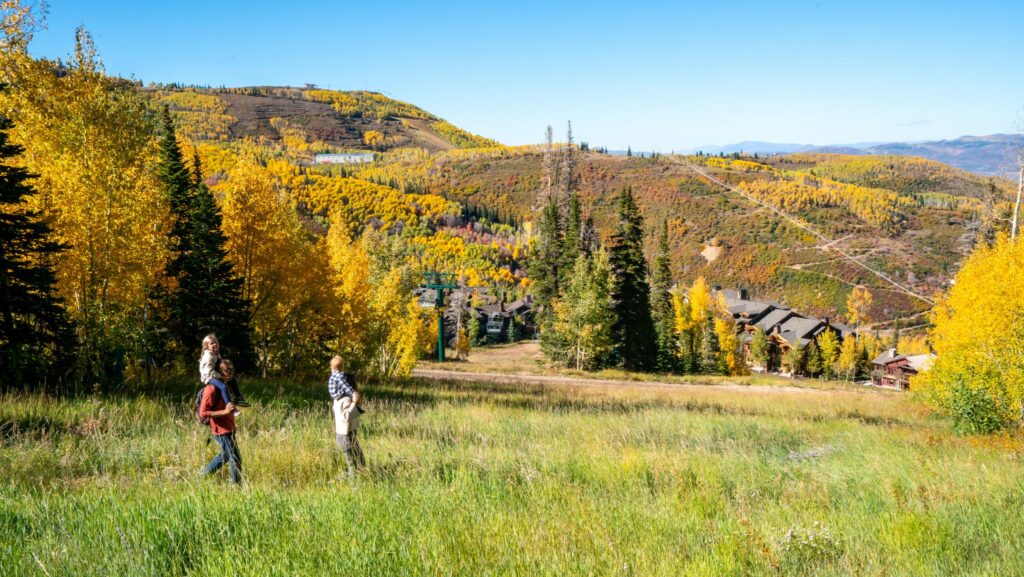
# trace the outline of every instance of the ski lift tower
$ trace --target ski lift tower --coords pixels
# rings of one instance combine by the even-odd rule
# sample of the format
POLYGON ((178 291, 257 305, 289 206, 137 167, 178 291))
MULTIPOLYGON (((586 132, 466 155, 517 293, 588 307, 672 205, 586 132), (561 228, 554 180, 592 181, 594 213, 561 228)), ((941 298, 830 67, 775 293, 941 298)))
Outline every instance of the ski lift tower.
POLYGON ((437 314, 438 330, 438 362, 442 364, 445 360, 444 317, 444 291, 457 288, 455 281, 455 274, 432 271, 428 271, 423 273, 425 280, 425 288, 431 289, 435 290, 436 297, 435 302, 435 309, 437 314))

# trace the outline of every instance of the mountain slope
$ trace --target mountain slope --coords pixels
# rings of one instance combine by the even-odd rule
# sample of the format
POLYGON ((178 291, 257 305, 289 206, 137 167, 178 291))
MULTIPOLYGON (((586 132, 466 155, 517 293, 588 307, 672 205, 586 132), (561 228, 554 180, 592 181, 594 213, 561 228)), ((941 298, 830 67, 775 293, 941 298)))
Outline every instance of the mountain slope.
POLYGON ((296 131, 324 152, 335 150, 387 150, 402 147, 417 147, 432 151, 498 145, 495 141, 471 134, 415 106, 376 93, 360 91, 352 92, 330 91, 311 88, 257 87, 212 89, 207 88, 171 89, 154 87, 143 90, 158 103, 167 105, 178 120, 186 137, 195 140, 219 140, 224 141, 247 138, 279 141, 286 138, 285 129, 296 131), (383 137, 372 145, 366 134, 377 132, 383 137))
MULTIPOLYGON (((817 155, 776 156, 768 160, 679 157, 644 158, 582 153, 579 163, 582 201, 606 238, 613 226, 615 199, 624 186, 632 187, 651 230, 664 219, 668 221, 676 282, 687 283, 703 275, 713 284, 749 287, 755 295, 777 299, 818 315, 845 315, 845 298, 855 284, 867 284, 875 293, 874 319, 913 315, 929 308, 926 302, 913 299, 823 247, 813 237, 756 204, 705 179, 686 166, 696 163, 710 174, 791 213, 832 238, 841 239, 839 247, 923 295, 931 295, 948 282, 971 243, 980 203, 995 184, 999 196, 1009 193, 1009 182, 981 177, 935 162, 912 158, 817 155)), ((356 177, 393 180, 401 187, 428 191, 467 205, 495 208, 503 215, 531 220, 543 170, 543 150, 538 147, 422 154, 387 153, 377 163, 356 169, 356 177)))
MULTIPOLYGON (((981 177, 937 162, 901 156, 804 154, 774 155, 767 159, 665 156, 642 158, 577 151, 581 199, 606 240, 614 225, 614 205, 623 187, 632 187, 651 231, 664 220, 669 226, 675 281, 686 284, 703 275, 712 284, 750 288, 755 296, 783 301, 808 313, 836 318, 844 315, 846 297, 855 285, 866 284, 876 293, 872 316, 878 320, 917 314, 929 307, 834 253, 819 240, 746 197, 780 208, 838 242, 833 245, 922 295, 930 295, 946 285, 975 238, 980 215, 990 199, 1004 199, 1010 188, 1008 181, 981 177), (742 194, 729 191, 692 170, 692 165, 740 190, 742 194)), ((423 262, 440 269, 473 269, 474 282, 526 288, 523 263, 529 253, 530 229, 519 224, 533 220, 544 169, 543 147, 507 147, 464 133, 419 108, 378 95, 275 88, 251 88, 204 92, 154 91, 153 97, 172 106, 198 145, 213 186, 223 186, 238 156, 254 145, 287 192, 317 220, 337 210, 351 221, 353 234, 368 226, 403 233, 423 262), (365 133, 379 130, 385 141, 373 163, 330 167, 309 166, 314 152, 343 149, 368 149, 365 133)))

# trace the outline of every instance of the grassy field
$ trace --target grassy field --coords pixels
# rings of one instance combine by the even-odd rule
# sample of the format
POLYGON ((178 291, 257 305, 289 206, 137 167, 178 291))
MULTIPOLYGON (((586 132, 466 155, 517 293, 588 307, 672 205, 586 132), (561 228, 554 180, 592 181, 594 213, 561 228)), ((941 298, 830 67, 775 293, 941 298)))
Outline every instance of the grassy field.
POLYGON ((324 384, 245 383, 256 405, 239 418, 246 484, 238 491, 223 478, 200 480, 197 472, 215 450, 189 412, 190 387, 165 386, 134 396, 59 401, 35 396, 0 396, 0 575, 588 575, 1024 575, 1024 470, 1014 438, 964 439, 952 435, 946 422, 930 415, 904 395, 874 390, 745 391, 503 386, 412 382, 368 386, 363 441, 370 467, 352 483, 338 478, 343 464, 334 444, 324 384))
POLYGON ((649 383, 713 385, 789 388, 808 388, 838 390, 864 390, 862 386, 850 382, 788 377, 775 374, 755 372, 744 376, 732 376, 650 373, 631 372, 613 368, 596 371, 584 371, 555 366, 548 362, 541 350, 539 341, 522 341, 514 344, 497 344, 474 347, 466 359, 456 359, 454 351, 449 349, 444 364, 431 361, 420 361, 416 369, 473 374, 479 376, 482 381, 488 380, 485 374, 524 377, 555 377, 588 381, 606 381, 618 383, 649 383))

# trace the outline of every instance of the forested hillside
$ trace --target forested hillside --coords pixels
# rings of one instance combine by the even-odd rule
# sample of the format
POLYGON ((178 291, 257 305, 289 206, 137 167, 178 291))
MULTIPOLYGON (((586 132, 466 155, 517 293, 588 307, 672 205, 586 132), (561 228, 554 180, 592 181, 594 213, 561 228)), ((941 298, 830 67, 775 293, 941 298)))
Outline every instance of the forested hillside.
MULTIPOLYGON (((866 285, 875 296, 865 318, 879 323, 924 312, 929 306, 832 251, 836 247, 922 296, 943 288, 978 238, 991 238, 1006 207, 1010 183, 978 177, 938 163, 910 158, 802 154, 782 157, 612 156, 569 142, 512 148, 464 131, 421 108, 374 93, 273 87, 215 88, 140 85, 105 75, 91 38, 82 30, 75 54, 65 62, 36 60, 17 50, 6 54, 12 87, 0 100, 13 122, 12 142, 25 148, 20 160, 38 179, 39 197, 32 201, 67 249, 53 260, 58 291, 79 331, 80 357, 94 379, 119 378, 125 364, 154 365, 154 298, 176 286, 167 276, 175 248, 166 238, 182 217, 166 192, 168 134, 175 133, 197 199, 211 195, 223 217, 223 255, 234 269, 251 316, 254 353, 262 372, 303 369, 305 348, 349 346, 351 356, 386 373, 409 366, 432 340, 421 310, 405 307, 423 270, 455 272, 460 284, 510 301, 535 291, 532 264, 543 260, 541 208, 558 196, 555 223, 586 224, 594 234, 574 251, 613 246, 616 227, 627 231, 635 246, 620 257, 640 268, 660 254, 661 299, 672 284, 689 286, 703 276, 707 284, 748 288, 755 297, 778 299, 809 314, 848 319, 847 298, 856 285, 866 285), (313 162, 316 153, 373 151, 374 162, 322 166, 313 162), (655 246, 656 231, 664 227, 665 251, 655 246), (632 189, 626 221, 619 201, 632 189), (824 234, 826 241, 793 224, 798 221, 824 234), (786 211, 789 221, 764 207, 786 211), (163 157, 153 146, 163 137, 163 157)), ((558 249, 561 283, 573 268, 572 254, 558 249)), ((580 263, 582 279, 605 266, 600 255, 593 263, 580 263)), ((580 295, 595 287, 580 280, 580 295)))
MULTIPOLYGON (((581 204, 602 235, 610 235, 614 203, 622 188, 631 186, 648 225, 668 221, 674 282, 688 284, 701 275, 714 284, 746 287, 762 297, 777 299, 814 314, 844 318, 846 297, 854 285, 866 284, 876 295, 870 317, 880 322, 925 311, 928 303, 912 298, 837 255, 820 249, 821 242, 739 195, 714 184, 688 167, 695 165, 749 194, 799 217, 837 241, 836 245, 923 295, 931 295, 945 285, 983 228, 992 226, 1012 190, 1008 181, 974 175, 938 162, 910 157, 813 154, 797 154, 765 158, 689 156, 615 156, 582 150, 577 166, 581 204)), ((166 87, 144 91, 159 102, 169 105, 186 132, 202 143, 199 149, 215 180, 226 171, 240 142, 255 142, 273 151, 286 164, 274 165, 285 183, 314 208, 325 210, 332 194, 354 215, 376 217, 359 206, 392 206, 392 214, 381 219, 388 227, 410 214, 398 208, 404 198, 417 207, 413 212, 433 218, 466 209, 514 227, 537 220, 545 147, 507 147, 464 132, 414 106, 369 93, 280 88, 202 89, 171 90, 166 87), (378 149, 376 162, 326 170, 305 166, 315 152, 378 149), (400 191, 389 204, 379 196, 384 190, 400 191), (365 188, 355 180, 386 188, 365 188)), ((519 239, 506 245, 516 257, 524 254, 525 244, 519 239)), ((501 274, 492 270, 482 276, 496 278, 501 274)))
MULTIPOLYGON (((668 222, 674 282, 688 284, 700 275, 722 286, 746 286, 761 297, 778 299, 818 315, 845 316, 845 299, 855 284, 866 284, 877 294, 870 317, 880 321, 925 311, 927 304, 907 296, 835 254, 819 249, 821 242, 754 203, 705 179, 690 168, 692 164, 754 196, 797 216, 835 240, 840 247, 925 295, 931 295, 948 281, 980 232, 994 228, 996 215, 1006 211, 1011 187, 1007 181, 980 177, 939 163, 912 158, 823 155, 792 155, 768 159, 704 157, 629 157, 583 152, 578 163, 581 203, 606 239, 611 231, 614 204, 622 188, 631 186, 651 231, 664 219, 668 222)), ((484 149, 436 154, 402 151, 383 155, 378 163, 355 170, 361 177, 388 181, 409 189, 429 191, 469 205, 493 207, 505 218, 529 220, 535 217, 544 169, 544 147, 484 149)), ((648 255, 653 254, 654 234, 647 236, 648 255)))
POLYGON ((402 147, 416 147, 433 151, 498 145, 493 141, 470 133, 413 105, 395 100, 375 92, 359 91, 336 91, 311 88, 269 87, 213 88, 150 85, 141 91, 160 105, 168 106, 177 120, 184 135, 193 140, 229 141, 243 139, 283 142, 300 138, 306 140, 308 152, 329 152, 337 150, 384 150, 402 147))

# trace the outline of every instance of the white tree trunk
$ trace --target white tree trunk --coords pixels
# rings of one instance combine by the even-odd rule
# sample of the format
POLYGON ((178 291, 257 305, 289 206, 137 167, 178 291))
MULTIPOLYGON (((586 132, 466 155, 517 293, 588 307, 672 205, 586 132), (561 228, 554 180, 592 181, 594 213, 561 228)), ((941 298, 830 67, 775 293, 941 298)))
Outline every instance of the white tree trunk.
POLYGON ((1018 221, 1018 217, 1022 196, 1022 190, 1024 190, 1024 154, 1018 151, 1018 166, 1019 170, 1018 175, 1018 190, 1011 222, 1011 239, 1015 239, 1017 235, 1018 221))

